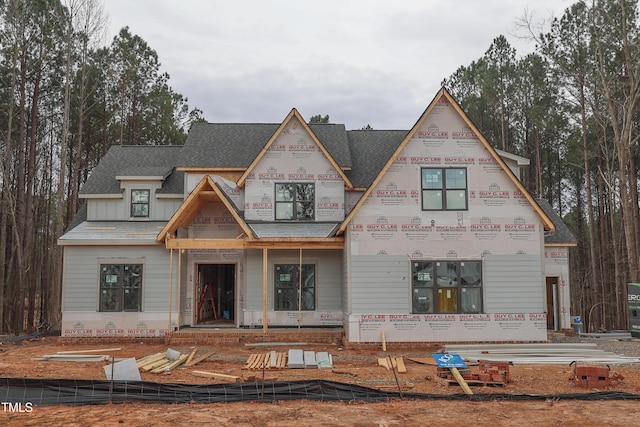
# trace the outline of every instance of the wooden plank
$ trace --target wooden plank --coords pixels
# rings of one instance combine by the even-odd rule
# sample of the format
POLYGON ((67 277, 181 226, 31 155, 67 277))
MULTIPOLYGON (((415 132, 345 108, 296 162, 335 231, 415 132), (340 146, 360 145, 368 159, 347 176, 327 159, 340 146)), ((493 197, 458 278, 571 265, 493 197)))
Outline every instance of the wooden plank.
POLYGON ((286 353, 280 353, 279 352, 278 357, 277 367, 282 369, 286 367, 287 363, 286 353))
POLYGON ((250 368, 251 369, 261 369, 263 365, 265 355, 263 354, 257 354, 257 356, 254 361, 250 368))
POLYGON ((136 362, 138 368, 145 366, 158 361, 164 358, 166 353, 164 352, 159 352, 159 353, 148 355, 137 361, 136 362))
POLYGON ((60 351, 55 354, 74 354, 93 353, 108 352, 115 351, 119 351, 122 349, 120 348, 109 348, 105 349, 90 349, 86 350, 66 351, 60 351))
POLYGON ((157 361, 148 364, 141 367, 141 369, 145 371, 149 371, 168 364, 172 362, 164 356, 163 358, 157 361))
POLYGON ((254 353, 252 354, 251 354, 245 363, 245 367, 244 365, 243 369, 251 369, 252 366, 255 360, 258 356, 258 354, 254 353))
POLYGON ((437 366, 437 362, 432 358, 408 358, 408 360, 421 364, 425 364, 435 366, 437 366))
POLYGON ((278 363, 277 357, 278 359, 277 352, 272 350, 270 354, 270 367, 275 368, 277 367, 277 361, 278 363))
POLYGON ((378 365, 383 367, 387 369, 388 371, 390 368, 389 363, 387 358, 386 357, 384 358, 378 358, 378 365))
POLYGON ((170 363, 159 367, 150 371, 153 373, 160 373, 170 371, 184 363, 188 357, 188 355, 186 354, 181 354, 178 358, 177 360, 173 361, 170 363))
POLYGON ((457 368, 451 366, 450 370, 465 393, 469 395, 472 395, 473 393, 470 388, 468 384, 467 384, 462 376, 459 372, 457 368))
POLYGON ((382 350, 386 352, 387 348, 386 343, 385 332, 383 331, 381 332, 382 350))
POLYGON ((212 378, 223 381, 228 382, 235 383, 240 382, 241 377, 213 372, 207 371, 200 371, 196 370, 191 372, 192 374, 196 376, 208 378, 212 378))
POLYGON ((194 347, 190 354, 189 355, 185 363, 185 364, 189 364, 191 362, 195 355, 197 351, 197 347, 194 347))
POLYGON ((188 366, 192 366, 197 364, 206 359, 212 355, 215 354, 215 351, 208 351, 202 355, 192 360, 187 364, 184 365, 188 366))
POLYGON ((404 361, 402 356, 395 358, 397 366, 397 369, 398 373, 406 373, 407 371, 404 361))

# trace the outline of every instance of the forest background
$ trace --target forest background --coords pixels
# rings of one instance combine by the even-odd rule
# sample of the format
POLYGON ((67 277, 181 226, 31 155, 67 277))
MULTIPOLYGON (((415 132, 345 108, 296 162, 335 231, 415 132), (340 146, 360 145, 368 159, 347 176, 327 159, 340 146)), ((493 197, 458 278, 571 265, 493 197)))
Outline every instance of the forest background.
MULTIPOLYGON (((123 28, 108 46, 102 46, 107 20, 99 0, 0 0, 0 334, 21 334, 60 328, 62 248, 56 244, 83 201, 77 195, 94 167, 112 145, 154 145, 183 144, 192 123, 204 120, 202 110, 189 107, 187 98, 171 89, 169 75, 161 72, 158 54, 140 37, 123 28)), ((638 200, 640 69, 640 26, 638 1, 605 0, 574 3, 543 29, 534 27, 525 15, 516 22, 521 33, 535 41, 536 51, 521 58, 503 35, 498 35, 481 58, 459 68, 443 82, 487 139, 497 148, 531 159, 523 184, 534 196, 549 200, 579 241, 570 254, 572 315, 582 316, 589 331, 628 329, 627 282, 640 282, 640 216, 638 200)), ((330 116, 316 115, 311 120, 328 121, 330 116)))

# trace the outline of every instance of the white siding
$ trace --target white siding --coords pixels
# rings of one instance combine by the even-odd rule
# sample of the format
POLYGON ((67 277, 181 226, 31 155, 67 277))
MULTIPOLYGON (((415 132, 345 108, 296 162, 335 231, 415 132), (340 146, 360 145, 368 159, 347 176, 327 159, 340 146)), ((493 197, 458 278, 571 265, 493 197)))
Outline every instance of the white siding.
MULTIPOLYGON (((170 282, 169 278, 170 262, 170 256, 168 251, 161 247, 142 246, 138 247, 75 247, 66 246, 65 251, 65 268, 63 280, 65 288, 63 306, 65 311, 85 311, 96 312, 98 307, 99 281, 99 264, 105 262, 124 262, 143 260, 143 311, 168 311, 170 282)), ((174 256, 173 280, 172 284, 174 296, 173 301, 174 311, 177 306, 177 252, 174 256)))
POLYGON ((486 255, 483 262, 484 281, 484 308, 486 313, 538 313, 545 312, 542 261, 540 255, 520 255, 486 255))
POLYGON ((410 313, 409 268, 408 256, 379 255, 381 256, 351 256, 351 314, 365 314, 410 313))

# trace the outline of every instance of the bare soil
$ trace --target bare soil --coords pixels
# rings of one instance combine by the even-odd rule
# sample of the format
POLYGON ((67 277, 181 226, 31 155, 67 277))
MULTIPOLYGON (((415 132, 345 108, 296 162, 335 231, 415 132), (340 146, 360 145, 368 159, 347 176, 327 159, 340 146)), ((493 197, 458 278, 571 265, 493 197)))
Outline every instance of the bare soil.
MULTIPOLYGON (((183 423, 222 426, 416 426, 432 425, 445 426, 475 425, 480 426, 544 426, 551 425, 576 426, 637 425, 639 400, 571 400, 552 398, 527 401, 511 401, 502 397, 506 394, 562 395, 613 391, 640 394, 640 365, 610 366, 610 372, 623 377, 604 389, 585 389, 570 380, 574 367, 567 365, 516 365, 510 367, 511 381, 503 386, 473 386, 473 394, 495 394, 497 399, 485 402, 397 399, 379 403, 341 403, 304 400, 269 403, 258 402, 199 404, 144 403, 88 406, 36 406, 29 412, 11 412, 1 405, 0 424, 14 426, 108 426, 120 424, 130 426, 175 426, 183 423)), ((435 365, 412 362, 407 358, 428 358, 432 355, 426 351, 398 350, 346 350, 330 345, 310 345, 299 348, 315 351, 328 351, 333 357, 334 369, 271 369, 265 371, 264 381, 282 381, 308 379, 324 379, 398 392, 398 384, 403 392, 435 394, 462 394, 462 388, 437 377, 435 365), (378 365, 378 357, 405 356, 407 373, 397 373, 398 383, 392 371, 378 365)), ((56 352, 120 348, 105 353, 116 358, 140 357, 168 350, 166 345, 138 343, 105 345, 62 345, 55 336, 16 343, 0 343, 0 377, 84 379, 105 380, 104 366, 110 362, 60 362, 32 360, 56 352)), ((194 370, 207 371, 242 377, 243 381, 262 381, 262 371, 243 369, 251 354, 275 350, 279 352, 288 351, 287 347, 251 347, 236 345, 221 347, 198 347, 197 355, 214 350, 213 356, 190 367, 180 367, 168 372, 157 374, 141 372, 144 381, 184 384, 211 384, 217 381, 193 375, 194 370)), ((182 353, 190 353, 191 347, 171 347, 182 353)))

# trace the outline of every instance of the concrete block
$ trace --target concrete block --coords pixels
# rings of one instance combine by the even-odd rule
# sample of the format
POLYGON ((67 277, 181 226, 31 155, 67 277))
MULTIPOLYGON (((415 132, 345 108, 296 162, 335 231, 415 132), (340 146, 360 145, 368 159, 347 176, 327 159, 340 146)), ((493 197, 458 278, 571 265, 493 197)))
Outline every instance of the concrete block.
POLYGON ((316 368, 318 367, 316 359, 316 355, 315 352, 311 351, 304 351, 304 360, 305 368, 316 368))
POLYGON ((288 368, 304 368, 305 366, 304 361, 303 350, 299 349, 289 349, 288 354, 288 368))

